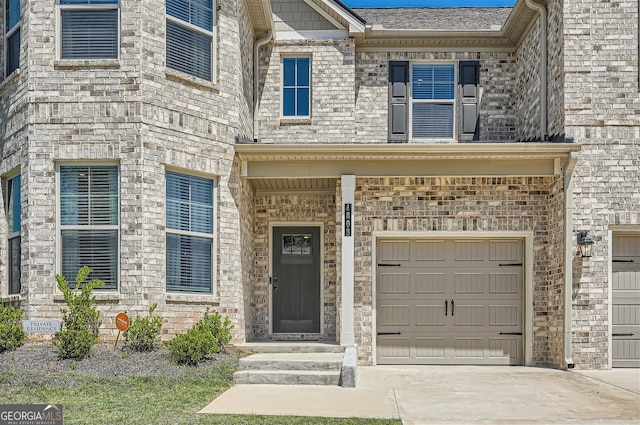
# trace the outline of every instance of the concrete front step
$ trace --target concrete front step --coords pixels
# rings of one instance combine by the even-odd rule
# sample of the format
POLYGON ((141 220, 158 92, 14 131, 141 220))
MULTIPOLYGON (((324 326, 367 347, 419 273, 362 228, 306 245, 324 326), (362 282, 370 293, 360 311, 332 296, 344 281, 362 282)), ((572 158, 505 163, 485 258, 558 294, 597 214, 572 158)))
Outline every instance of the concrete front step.
POLYGON ((301 342, 248 342, 240 344, 236 346, 238 350, 255 353, 344 353, 346 347, 332 343, 307 342, 299 341, 301 342))
POLYGON ((251 370, 239 371, 234 373, 234 382, 237 384, 269 384, 292 385, 338 385, 340 378, 340 371, 326 371, 290 370, 286 371, 264 370, 259 371, 251 370))
POLYGON ((294 370, 307 371, 311 370, 330 371, 340 371, 343 359, 343 354, 339 353, 259 353, 240 359, 240 370, 248 371, 249 370, 269 370, 273 371, 294 370))

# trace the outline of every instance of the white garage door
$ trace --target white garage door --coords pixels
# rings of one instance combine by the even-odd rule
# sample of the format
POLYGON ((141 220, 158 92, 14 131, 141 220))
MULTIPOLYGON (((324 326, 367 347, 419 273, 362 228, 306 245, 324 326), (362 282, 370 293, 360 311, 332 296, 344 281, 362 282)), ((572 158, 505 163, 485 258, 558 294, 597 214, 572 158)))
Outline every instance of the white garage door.
POLYGON ((612 268, 613 272, 612 291, 613 310, 612 325, 612 367, 640 367, 640 236, 614 236, 613 245, 612 268))
POLYGON ((377 288, 376 292, 377 364, 471 364, 518 365, 523 363, 523 244, 521 240, 478 240, 380 240, 377 247, 377 288))

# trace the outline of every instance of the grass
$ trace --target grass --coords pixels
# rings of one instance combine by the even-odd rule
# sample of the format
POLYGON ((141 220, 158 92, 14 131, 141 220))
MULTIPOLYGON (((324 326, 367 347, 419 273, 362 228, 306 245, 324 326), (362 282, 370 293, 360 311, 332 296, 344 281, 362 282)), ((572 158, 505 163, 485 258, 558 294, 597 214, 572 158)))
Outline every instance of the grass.
POLYGON ((216 371, 205 377, 189 376, 171 379, 153 376, 146 376, 122 378, 108 378, 82 374, 70 373, 64 376, 32 373, 7 373, 0 375, 0 404, 54 404, 63 404, 64 425, 79 424, 126 424, 130 425, 223 424, 227 425, 258 424, 313 424, 363 425, 367 424, 382 425, 401 424, 395 420, 351 419, 273 416, 196 414, 199 410, 231 386, 233 369, 224 363, 216 371))

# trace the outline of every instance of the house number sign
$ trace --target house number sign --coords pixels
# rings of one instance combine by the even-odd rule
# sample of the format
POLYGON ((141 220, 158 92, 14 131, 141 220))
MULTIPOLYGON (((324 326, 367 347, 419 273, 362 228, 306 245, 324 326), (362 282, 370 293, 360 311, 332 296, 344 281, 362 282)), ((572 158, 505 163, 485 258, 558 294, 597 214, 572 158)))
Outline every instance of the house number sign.
POLYGON ((352 237, 352 204, 350 203, 345 203, 344 206, 344 235, 348 237, 352 237))

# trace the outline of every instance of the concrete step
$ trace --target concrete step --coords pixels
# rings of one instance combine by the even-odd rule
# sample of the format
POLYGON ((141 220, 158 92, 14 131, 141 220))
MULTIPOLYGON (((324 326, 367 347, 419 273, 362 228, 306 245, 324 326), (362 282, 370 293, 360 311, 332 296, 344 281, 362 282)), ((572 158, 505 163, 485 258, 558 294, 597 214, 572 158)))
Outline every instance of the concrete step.
POLYGON ((246 370, 240 371, 234 373, 234 382, 237 384, 266 384, 289 385, 339 385, 340 371, 313 371, 303 370, 275 371, 271 370, 263 371, 246 370))
POLYGON ((308 371, 312 370, 319 371, 340 371, 342 365, 343 357, 343 353, 257 353, 241 359, 239 364, 240 370, 253 370, 276 371, 293 370, 308 371))
POLYGON ((242 351, 256 353, 344 353, 345 347, 334 343, 308 342, 299 342, 249 342, 240 344, 236 346, 237 349, 242 351))

